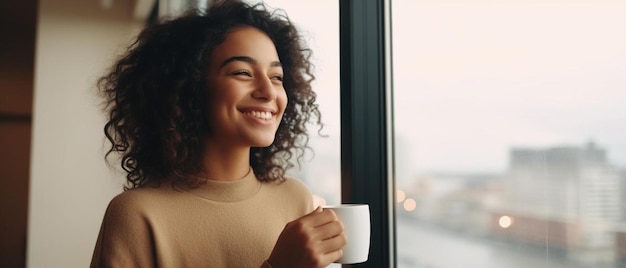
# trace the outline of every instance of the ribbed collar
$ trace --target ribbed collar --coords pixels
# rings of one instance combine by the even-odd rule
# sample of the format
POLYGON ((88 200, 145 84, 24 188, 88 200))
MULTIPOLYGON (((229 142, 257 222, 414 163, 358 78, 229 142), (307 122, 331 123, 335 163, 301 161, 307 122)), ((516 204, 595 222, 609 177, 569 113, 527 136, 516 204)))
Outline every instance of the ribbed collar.
POLYGON ((257 179, 251 167, 248 173, 240 179, 233 181, 223 181, 209 180, 203 185, 197 188, 189 190, 188 192, 202 198, 213 201, 220 202, 235 202, 244 200, 252 197, 260 190, 261 182, 257 180, 257 179))

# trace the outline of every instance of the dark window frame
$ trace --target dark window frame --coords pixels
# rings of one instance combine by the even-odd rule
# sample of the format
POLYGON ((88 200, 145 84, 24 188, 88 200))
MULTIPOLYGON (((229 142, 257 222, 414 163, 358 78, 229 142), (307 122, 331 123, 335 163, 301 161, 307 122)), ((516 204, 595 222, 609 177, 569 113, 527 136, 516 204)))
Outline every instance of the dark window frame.
POLYGON ((396 267, 395 238, 395 200, 393 176, 393 143, 391 101, 390 0, 340 0, 340 48, 341 164, 342 181, 341 186, 342 203, 366 203, 370 205, 371 219, 371 242, 369 260, 362 264, 344 265, 344 267, 396 267))

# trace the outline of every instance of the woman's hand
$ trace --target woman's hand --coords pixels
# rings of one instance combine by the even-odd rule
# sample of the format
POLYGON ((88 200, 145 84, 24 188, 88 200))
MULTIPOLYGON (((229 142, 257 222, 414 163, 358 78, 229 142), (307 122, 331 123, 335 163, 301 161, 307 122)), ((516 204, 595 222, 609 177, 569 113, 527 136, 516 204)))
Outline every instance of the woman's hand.
POLYGON ((337 218, 333 210, 323 210, 318 206, 314 211, 287 224, 280 235, 276 244, 267 262, 274 268, 291 267, 325 267, 341 257, 343 253, 341 249, 347 243, 347 238, 343 231, 343 225, 337 218))

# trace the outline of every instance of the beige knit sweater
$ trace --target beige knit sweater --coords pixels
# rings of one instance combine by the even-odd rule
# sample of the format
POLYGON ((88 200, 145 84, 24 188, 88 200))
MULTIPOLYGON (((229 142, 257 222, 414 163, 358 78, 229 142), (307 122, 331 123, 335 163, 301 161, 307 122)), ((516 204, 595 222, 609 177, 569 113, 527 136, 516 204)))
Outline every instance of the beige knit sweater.
POLYGON ((311 194, 302 183, 294 179, 288 179, 283 183, 276 182, 264 183, 259 182, 252 171, 242 179, 232 182, 210 181, 200 188, 189 191, 175 190, 169 183, 156 188, 144 187, 124 192, 113 199, 107 208, 93 255, 91 267, 269 267, 266 262, 282 230, 287 223, 304 215, 313 210, 311 194))

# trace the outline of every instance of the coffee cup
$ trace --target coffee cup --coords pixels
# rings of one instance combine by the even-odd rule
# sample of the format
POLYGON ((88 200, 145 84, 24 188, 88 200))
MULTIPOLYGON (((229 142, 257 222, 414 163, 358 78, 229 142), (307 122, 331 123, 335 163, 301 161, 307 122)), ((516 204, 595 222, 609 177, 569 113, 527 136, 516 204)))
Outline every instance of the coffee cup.
POLYGON ((323 206, 323 209, 330 209, 334 211, 338 218, 343 223, 344 229, 344 233, 347 237, 347 244, 342 248, 343 252, 343 256, 334 263, 348 264, 361 263, 367 261, 368 259, 370 243, 370 214, 369 205, 365 204, 341 204, 339 205, 331 205, 323 206))

